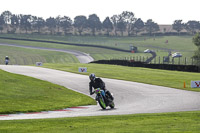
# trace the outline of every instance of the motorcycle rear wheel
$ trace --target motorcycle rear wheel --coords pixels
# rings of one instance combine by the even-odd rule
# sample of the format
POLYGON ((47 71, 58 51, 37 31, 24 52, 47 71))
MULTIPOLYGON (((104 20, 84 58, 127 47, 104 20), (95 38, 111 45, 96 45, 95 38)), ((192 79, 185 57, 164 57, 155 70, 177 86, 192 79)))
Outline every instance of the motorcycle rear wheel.
POLYGON ((115 106, 114 102, 113 102, 109 105, 110 107, 111 108, 113 109, 115 106))

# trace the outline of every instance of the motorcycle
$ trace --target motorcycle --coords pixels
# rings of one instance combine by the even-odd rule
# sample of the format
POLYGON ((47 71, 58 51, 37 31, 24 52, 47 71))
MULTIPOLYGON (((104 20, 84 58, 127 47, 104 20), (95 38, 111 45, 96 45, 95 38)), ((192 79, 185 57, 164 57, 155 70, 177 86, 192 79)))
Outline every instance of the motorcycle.
POLYGON ((7 64, 8 66, 9 60, 6 59, 5 62, 6 66, 7 64))
POLYGON ((99 88, 94 89, 95 91, 94 92, 96 95, 96 102, 97 100, 102 109, 106 109, 107 106, 110 106, 110 108, 114 108, 115 106, 114 102, 113 101, 105 92, 105 91, 99 88))

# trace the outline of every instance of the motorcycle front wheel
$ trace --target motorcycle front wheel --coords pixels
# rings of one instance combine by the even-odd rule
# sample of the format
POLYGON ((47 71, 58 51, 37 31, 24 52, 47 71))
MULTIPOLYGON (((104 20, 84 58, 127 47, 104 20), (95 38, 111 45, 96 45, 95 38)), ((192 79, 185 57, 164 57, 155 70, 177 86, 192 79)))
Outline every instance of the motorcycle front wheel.
POLYGON ((99 97, 101 98, 98 98, 98 102, 102 109, 106 109, 106 104, 103 98, 99 97))

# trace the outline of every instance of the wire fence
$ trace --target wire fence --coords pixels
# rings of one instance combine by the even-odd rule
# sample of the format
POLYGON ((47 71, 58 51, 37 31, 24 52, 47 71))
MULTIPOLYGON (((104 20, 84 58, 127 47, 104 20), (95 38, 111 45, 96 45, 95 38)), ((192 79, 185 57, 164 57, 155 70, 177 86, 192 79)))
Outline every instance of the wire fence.
POLYGON ((106 64, 119 65, 133 67, 142 67, 154 69, 172 70, 178 71, 195 72, 200 72, 200 67, 196 65, 191 65, 171 64, 167 63, 166 65, 166 63, 162 64, 157 64, 151 63, 141 62, 141 60, 136 61, 130 60, 114 59, 110 59, 112 60, 102 60, 94 61, 91 63, 106 64))
MULTIPOLYGON (((177 58, 168 57, 168 59, 165 55, 164 57, 156 56, 156 57, 152 59, 149 63, 150 64, 166 64, 183 65, 196 65, 200 66, 200 61, 195 60, 194 58, 182 57, 175 57, 177 58)), ((45 62, 47 61, 43 58, 11 58, 9 64, 12 65, 32 65, 36 63, 37 62, 45 62)), ((138 62, 145 62, 151 57, 139 56, 134 56, 130 57, 126 57, 122 59, 118 59, 121 60, 127 60, 131 62, 137 61, 138 62)), ((0 64, 5 64, 5 60, 2 58, 0 58, 0 64)), ((111 60, 115 59, 113 58, 114 59, 109 59, 111 60)))
MULTIPOLYGON (((165 56, 161 57, 160 56, 156 56, 156 57, 152 59, 149 63, 152 64, 167 64, 182 65, 199 65, 200 63, 199 61, 198 61, 193 58, 183 57, 176 57, 174 58, 165 56)), ((122 60, 137 61, 141 62, 145 62, 151 57, 138 56, 135 56, 131 57, 126 57, 122 60)))

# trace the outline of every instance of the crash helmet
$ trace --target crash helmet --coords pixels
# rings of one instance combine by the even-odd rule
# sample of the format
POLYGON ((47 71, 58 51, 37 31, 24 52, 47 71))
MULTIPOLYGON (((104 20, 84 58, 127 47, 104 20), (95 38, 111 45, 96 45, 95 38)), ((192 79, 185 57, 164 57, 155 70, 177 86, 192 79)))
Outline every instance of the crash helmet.
POLYGON ((89 79, 92 81, 94 81, 96 77, 94 73, 93 73, 89 75, 89 79))

